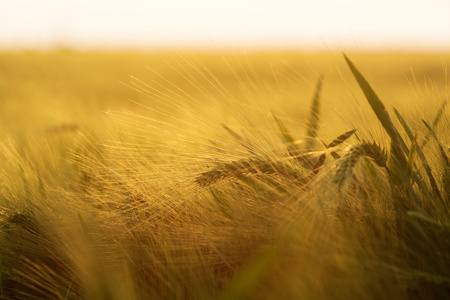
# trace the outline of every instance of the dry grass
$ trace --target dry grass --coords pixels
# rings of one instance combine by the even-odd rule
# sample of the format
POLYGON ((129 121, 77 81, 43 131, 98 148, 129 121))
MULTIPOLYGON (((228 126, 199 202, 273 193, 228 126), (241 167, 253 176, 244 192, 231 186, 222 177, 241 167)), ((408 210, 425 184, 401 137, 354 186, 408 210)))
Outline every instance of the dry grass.
MULTIPOLYGON (((0 102, 5 111, 20 108, 23 114, 6 134, 6 122, 2 131, 0 181, 0 298, 11 299, 386 299, 445 299, 450 293, 450 277, 448 197, 448 164, 442 169, 442 152, 431 139, 423 149, 433 174, 444 173, 436 191, 431 185, 422 160, 408 160, 412 178, 397 177, 394 186, 389 139, 361 95, 341 56, 329 55, 269 54, 210 56, 171 56, 163 54, 137 56, 63 53, 41 54, 0 54, 0 63, 8 73, 7 101, 0 102), (58 99, 60 112, 30 109, 42 105, 41 98, 49 105, 58 99), (410 204, 410 210, 398 212, 394 194, 410 204), (96 97, 103 99, 87 109, 85 104, 96 97), (20 99, 31 106, 29 110, 16 106, 20 99), (318 74, 324 74, 323 87, 316 85, 318 74), (437 192, 447 195, 445 203, 437 201, 437 192), (35 69, 44 73, 26 76, 25 71, 35 69), (124 78, 129 73, 142 76, 140 80, 124 78), (79 91, 90 89, 96 92, 86 96, 79 91), (27 118, 34 122, 28 128, 23 120, 27 118), (118 80, 128 82, 126 86, 113 84, 118 80), (307 121, 313 114, 317 123, 307 121), (59 65, 48 64, 53 58, 59 65), (57 70, 67 72, 62 78, 57 70)), ((419 123, 420 118, 432 120, 436 112, 428 106, 433 99, 447 94, 434 56, 368 55, 362 69, 371 71, 380 99, 412 99, 418 110, 396 103, 417 136, 417 144, 423 145, 428 130, 419 123), (417 77, 426 73, 436 86, 431 96, 426 93, 428 83, 416 82, 410 94, 405 94, 405 67, 417 64, 417 77)), ((433 127, 442 145, 448 145, 447 134, 448 114, 443 108, 441 118, 433 127)))

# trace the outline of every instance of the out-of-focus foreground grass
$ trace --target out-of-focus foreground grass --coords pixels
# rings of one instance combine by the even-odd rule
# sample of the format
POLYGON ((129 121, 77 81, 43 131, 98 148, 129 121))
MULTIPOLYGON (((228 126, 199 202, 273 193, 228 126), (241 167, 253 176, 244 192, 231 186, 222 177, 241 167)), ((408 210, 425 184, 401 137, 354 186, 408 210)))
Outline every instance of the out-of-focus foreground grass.
MULTIPOLYGON (((444 204, 429 203, 432 191, 446 195, 447 189, 438 147, 420 120, 434 121, 442 106, 442 114, 433 128, 444 146, 449 144, 448 107, 442 105, 449 95, 447 71, 449 57, 429 54, 350 54, 390 112, 392 105, 403 115, 421 146, 429 152, 429 163, 436 178, 443 178, 436 189, 425 189, 429 182, 423 171, 424 163, 414 156, 416 146, 408 142, 408 166, 416 165, 410 179, 413 191, 421 191, 416 204, 403 211, 408 218, 399 217, 390 169, 379 168, 366 161, 356 166, 345 193, 336 185, 334 177, 341 157, 353 152, 345 147, 366 141, 377 143, 373 148, 389 152, 390 141, 360 90, 341 54, 275 53, 232 54, 118 53, 81 53, 63 51, 50 53, 0 53, 0 177, 0 298, 119 299, 322 299, 439 298, 450 294, 449 217, 444 204), (320 110, 317 114, 317 133, 306 135, 311 126, 311 102, 321 75, 320 110), (336 148, 326 149, 334 138, 353 129, 359 130, 336 148), (306 166, 298 156, 310 155, 316 158, 326 153, 326 163, 306 166)), ((403 137, 407 131, 396 122, 403 137)))

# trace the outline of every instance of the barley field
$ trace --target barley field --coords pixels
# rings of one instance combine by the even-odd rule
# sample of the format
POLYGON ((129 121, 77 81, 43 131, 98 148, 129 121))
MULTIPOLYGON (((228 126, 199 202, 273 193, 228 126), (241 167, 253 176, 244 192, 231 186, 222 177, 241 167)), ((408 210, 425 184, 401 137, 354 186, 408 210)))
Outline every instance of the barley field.
POLYGON ((153 53, 75 52, 64 50, 52 52, 0 52, 0 299, 450 299, 450 134, 448 69, 450 56, 426 53, 218 53, 153 53))

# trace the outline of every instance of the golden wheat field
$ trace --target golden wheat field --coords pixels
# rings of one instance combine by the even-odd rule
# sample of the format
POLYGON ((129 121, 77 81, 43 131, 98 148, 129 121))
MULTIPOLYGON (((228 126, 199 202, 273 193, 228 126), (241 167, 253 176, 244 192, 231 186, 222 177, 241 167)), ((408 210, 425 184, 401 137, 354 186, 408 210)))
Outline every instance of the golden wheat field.
POLYGON ((0 299, 446 299, 450 297, 450 136, 448 71, 450 55, 407 53, 276 53, 106 53, 59 51, 51 52, 0 52, 0 299))

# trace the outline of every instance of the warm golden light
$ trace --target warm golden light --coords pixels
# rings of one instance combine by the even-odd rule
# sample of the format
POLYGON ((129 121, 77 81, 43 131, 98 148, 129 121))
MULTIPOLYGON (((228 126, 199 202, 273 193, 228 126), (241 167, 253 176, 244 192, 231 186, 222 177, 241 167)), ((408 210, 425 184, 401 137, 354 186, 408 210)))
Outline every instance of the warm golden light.
POLYGON ((256 47, 326 49, 332 48, 336 50, 349 49, 388 48, 393 49, 448 49, 450 45, 450 3, 445 0, 356 1, 348 0, 338 1, 328 0, 310 1, 278 0, 216 1, 192 0, 144 1, 140 0, 124 1, 83 0, 49 1, 16 0, 18 1, 0 1, 0 47, 16 47, 121 48, 127 47, 164 48, 204 48, 225 47, 237 49, 246 49, 256 47))
POLYGON ((450 94, 449 87, 450 47, 449 0, 371 1, 280 0, 176 1, 0 0, 0 299, 175 300, 295 299, 316 300, 380 299, 417 300, 450 299, 450 94))

